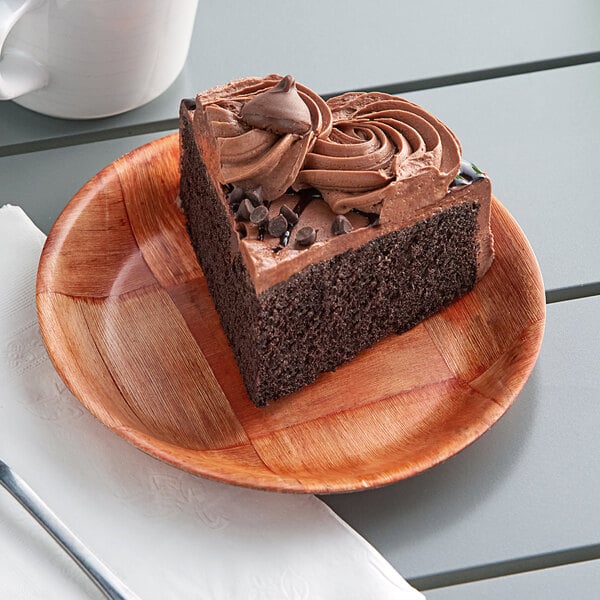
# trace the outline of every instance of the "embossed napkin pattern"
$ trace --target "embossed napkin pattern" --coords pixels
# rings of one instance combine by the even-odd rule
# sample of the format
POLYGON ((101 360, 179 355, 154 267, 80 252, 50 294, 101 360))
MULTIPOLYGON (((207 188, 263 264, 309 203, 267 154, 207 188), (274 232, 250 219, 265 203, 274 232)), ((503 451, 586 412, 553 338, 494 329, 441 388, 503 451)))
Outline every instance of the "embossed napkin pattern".
MULTIPOLYGON (((142 598, 190 600, 349 599, 398 599, 421 598, 379 553, 314 496, 282 494, 250 490, 192 476, 149 457, 119 438, 89 414, 74 398, 54 370, 40 336, 35 313, 35 275, 44 237, 19 207, 7 206, 0 209, 0 456, 26 480, 70 528, 142 598)), ((102 597, 65 553, 5 491, 0 489, 0 598, 23 599, 60 598, 64 600, 102 597)))

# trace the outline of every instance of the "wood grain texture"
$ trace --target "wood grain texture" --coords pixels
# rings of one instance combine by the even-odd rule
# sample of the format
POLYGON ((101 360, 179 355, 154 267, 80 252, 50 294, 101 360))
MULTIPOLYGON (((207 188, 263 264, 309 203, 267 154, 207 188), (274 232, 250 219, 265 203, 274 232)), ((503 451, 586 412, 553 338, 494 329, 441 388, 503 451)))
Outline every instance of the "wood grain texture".
POLYGON ((512 404, 533 368, 541 344, 545 319, 544 292, 538 265, 524 234, 503 206, 494 199, 492 217, 497 257, 491 269, 470 294, 402 336, 390 336, 334 372, 323 374, 315 383, 261 410, 253 406, 245 393, 239 373, 185 231, 184 221, 175 204, 178 180, 178 140, 174 134, 137 149, 101 171, 70 202, 53 227, 40 260, 37 296, 40 328, 51 357, 62 378, 82 403, 108 427, 146 452, 190 472, 232 483, 271 490, 321 493, 347 491, 383 485, 420 472, 454 455, 488 430, 512 404))

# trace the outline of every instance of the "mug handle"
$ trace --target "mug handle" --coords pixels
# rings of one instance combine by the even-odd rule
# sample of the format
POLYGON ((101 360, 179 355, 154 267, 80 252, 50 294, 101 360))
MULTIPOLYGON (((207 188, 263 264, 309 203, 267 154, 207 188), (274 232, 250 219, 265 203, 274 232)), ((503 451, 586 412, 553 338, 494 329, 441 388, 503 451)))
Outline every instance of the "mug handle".
POLYGON ((38 62, 24 52, 14 49, 2 52, 2 48, 11 30, 21 17, 28 12, 40 6, 44 0, 0 0, 0 100, 8 100, 16 98, 30 92, 43 88, 47 85, 49 78, 47 70, 38 62))

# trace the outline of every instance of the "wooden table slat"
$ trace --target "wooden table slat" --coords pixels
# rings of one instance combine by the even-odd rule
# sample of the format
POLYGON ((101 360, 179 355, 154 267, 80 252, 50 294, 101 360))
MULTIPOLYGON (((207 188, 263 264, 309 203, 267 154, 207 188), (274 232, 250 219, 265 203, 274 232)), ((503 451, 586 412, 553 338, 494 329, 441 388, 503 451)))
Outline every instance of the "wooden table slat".
POLYGON ((426 595, 428 600, 479 600, 483 598, 487 600, 530 600, 534 599, 555 600, 575 599, 580 600, 597 600, 600 587, 600 560, 583 562, 508 576, 484 580, 461 585, 436 589, 428 591, 426 595))

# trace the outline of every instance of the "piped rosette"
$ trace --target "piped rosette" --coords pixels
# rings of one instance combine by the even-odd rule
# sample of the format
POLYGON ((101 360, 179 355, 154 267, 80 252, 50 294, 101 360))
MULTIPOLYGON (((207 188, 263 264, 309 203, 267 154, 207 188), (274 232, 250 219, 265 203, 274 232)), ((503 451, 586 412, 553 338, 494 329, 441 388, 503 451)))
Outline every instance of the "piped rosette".
POLYGON ((296 83, 293 78, 271 75, 264 78, 249 78, 210 90, 210 97, 199 96, 204 111, 204 115, 214 134, 222 184, 232 184, 258 196, 263 200, 270 201, 280 197, 294 182, 308 154, 318 138, 329 136, 332 126, 332 115, 327 103, 310 89, 296 83))
POLYGON ((460 169, 461 155, 460 143, 450 129, 422 108, 404 99, 382 93, 350 93, 328 100, 333 117, 333 126, 328 136, 320 135, 310 150, 294 183, 294 189, 317 188, 334 213, 344 214, 354 210, 379 214, 381 222, 399 222, 408 215, 443 198, 460 169))

